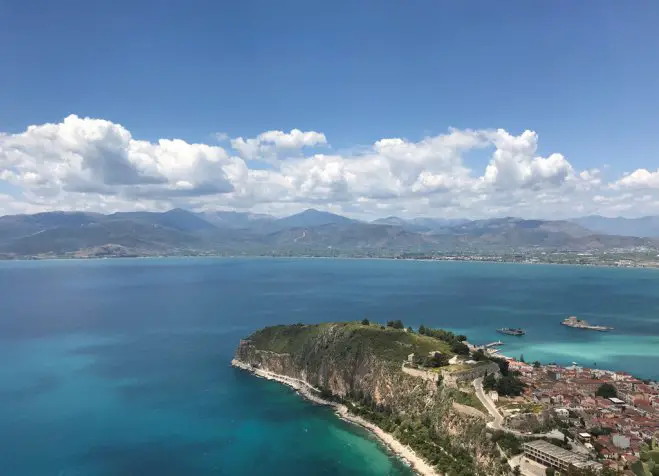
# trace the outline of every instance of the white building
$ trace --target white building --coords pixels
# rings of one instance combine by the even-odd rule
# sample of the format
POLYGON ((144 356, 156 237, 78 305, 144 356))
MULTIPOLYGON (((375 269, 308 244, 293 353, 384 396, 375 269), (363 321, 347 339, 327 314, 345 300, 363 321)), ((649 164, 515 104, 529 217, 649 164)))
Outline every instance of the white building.
POLYGON ((626 436, 618 434, 616 434, 612 436, 612 442, 615 447, 621 449, 626 449, 630 447, 630 438, 626 437, 626 436))

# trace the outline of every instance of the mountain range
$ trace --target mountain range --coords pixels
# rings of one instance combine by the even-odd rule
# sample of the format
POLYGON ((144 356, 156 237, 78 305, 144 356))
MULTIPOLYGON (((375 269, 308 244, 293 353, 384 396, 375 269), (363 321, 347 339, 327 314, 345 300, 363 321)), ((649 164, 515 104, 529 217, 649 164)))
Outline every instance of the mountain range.
POLYGON ((391 256, 401 253, 463 253, 522 252, 532 250, 567 251, 603 251, 617 249, 659 249, 659 218, 655 217, 634 220, 588 217, 572 220, 528 220, 509 217, 484 220, 455 220, 426 218, 406 219, 391 217, 366 222, 323 211, 311 209, 281 219, 268 215, 226 211, 208 211, 197 213, 181 209, 175 209, 164 212, 121 212, 108 215, 82 212, 51 212, 28 215, 13 215, 0 217, 0 257, 15 258, 54 256, 86 257, 91 256, 133 256, 211 254, 232 255, 320 255, 391 256))

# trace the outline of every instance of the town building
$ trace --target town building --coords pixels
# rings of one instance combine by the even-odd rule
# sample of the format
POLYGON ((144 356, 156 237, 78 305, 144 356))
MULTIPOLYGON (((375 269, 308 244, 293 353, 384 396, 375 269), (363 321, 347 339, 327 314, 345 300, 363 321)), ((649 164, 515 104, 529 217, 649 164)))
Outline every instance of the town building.
POLYGON ((590 461, 585 456, 562 448, 543 440, 537 440, 524 443, 524 456, 545 466, 553 468, 562 472, 566 472, 572 467, 583 469, 587 468, 592 469, 599 470, 603 467, 596 462, 590 461))

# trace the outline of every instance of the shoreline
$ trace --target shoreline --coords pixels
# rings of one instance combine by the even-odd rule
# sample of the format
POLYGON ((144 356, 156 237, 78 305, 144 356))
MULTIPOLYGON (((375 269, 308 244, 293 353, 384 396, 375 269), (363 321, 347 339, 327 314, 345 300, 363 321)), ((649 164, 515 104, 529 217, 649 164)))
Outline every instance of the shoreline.
POLYGON ((261 258, 268 259, 309 259, 332 260, 409 261, 416 262, 460 262, 494 264, 538 265, 547 266, 561 266, 591 268, 636 269, 659 271, 659 265, 618 265, 606 263, 566 263, 539 261, 535 262, 518 261, 514 260, 476 259, 413 258, 381 257, 339 256, 307 256, 245 255, 184 255, 147 255, 125 256, 101 256, 79 257, 68 256, 30 257, 0 258, 0 262, 29 262, 52 261, 88 261, 145 259, 149 260, 170 259, 192 259, 196 258, 219 259, 257 259, 261 258))
POLYGON ((256 368, 234 358, 231 362, 232 366, 249 372, 258 377, 279 382, 292 388, 302 397, 314 403, 334 408, 336 415, 342 420, 359 426, 365 429, 375 436, 388 450, 401 460, 420 476, 441 476, 436 470, 408 446, 404 445, 391 435, 374 424, 369 422, 358 416, 351 415, 345 405, 325 400, 315 395, 321 391, 305 381, 256 368))

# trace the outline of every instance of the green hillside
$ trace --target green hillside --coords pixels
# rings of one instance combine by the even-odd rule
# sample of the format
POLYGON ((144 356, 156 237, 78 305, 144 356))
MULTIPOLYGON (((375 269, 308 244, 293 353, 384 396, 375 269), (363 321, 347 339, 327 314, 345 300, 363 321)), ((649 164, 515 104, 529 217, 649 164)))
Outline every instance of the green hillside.
POLYGON ((374 324, 364 325, 358 322, 341 322, 309 325, 302 324, 267 327, 252 334, 249 339, 257 349, 296 355, 304 353, 305 347, 317 343, 317 337, 331 335, 332 339, 324 338, 323 342, 327 350, 334 349, 344 357, 348 354, 371 353, 378 358, 387 361, 399 363, 406 359, 409 354, 427 355, 430 351, 438 351, 444 353, 451 353, 449 344, 438 339, 399 329, 374 324), (333 346, 339 341, 341 346, 333 346))

